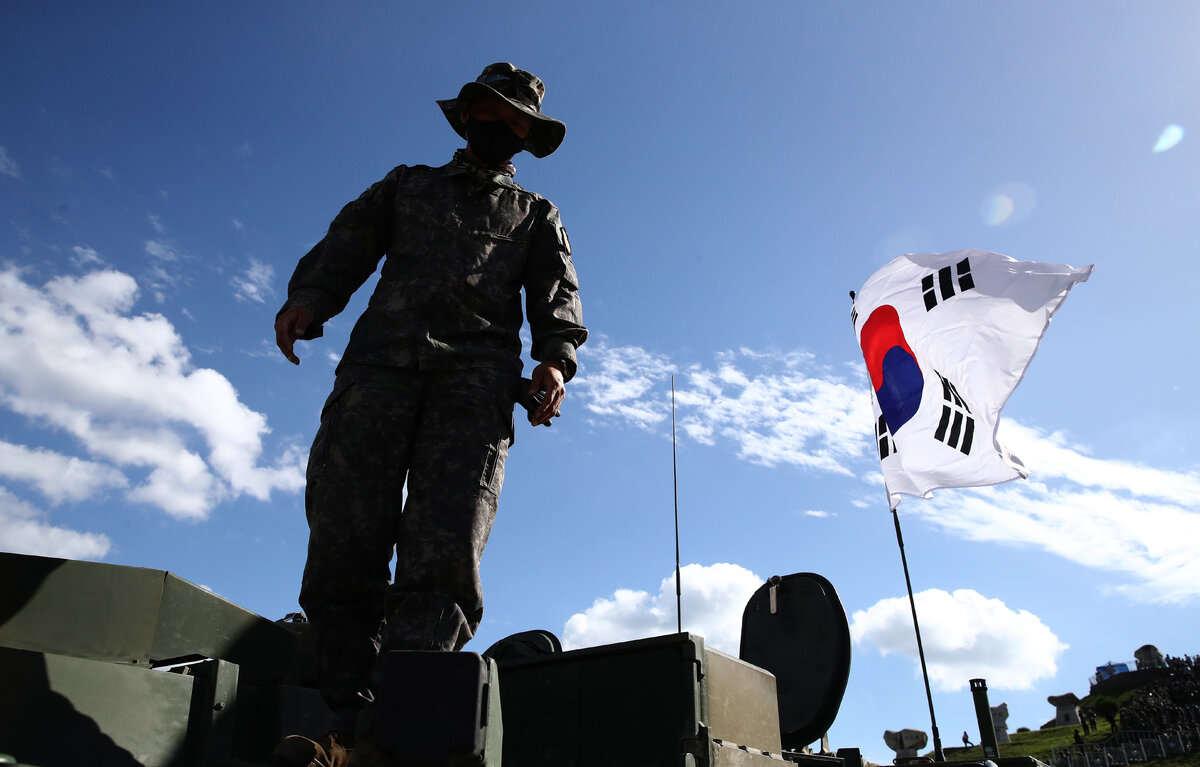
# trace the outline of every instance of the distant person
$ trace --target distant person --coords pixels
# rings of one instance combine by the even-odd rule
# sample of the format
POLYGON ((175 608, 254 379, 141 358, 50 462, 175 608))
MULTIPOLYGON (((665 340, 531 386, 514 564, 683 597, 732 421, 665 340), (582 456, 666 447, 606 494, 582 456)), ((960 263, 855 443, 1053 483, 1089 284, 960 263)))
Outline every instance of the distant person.
POLYGON ((962 740, 964 748, 972 748, 973 746, 969 738, 968 732, 964 731, 962 735, 962 740))
MULTIPOLYGON (((298 262, 275 325, 277 346, 296 365, 295 341, 320 338, 323 324, 341 311, 386 256, 373 297, 351 332, 309 456, 305 502, 310 535, 299 600, 315 632, 319 688, 335 717, 326 735, 318 741, 291 735, 276 748, 275 763, 323 767, 349 764, 360 712, 374 701, 373 669, 380 650, 457 651, 473 637, 484 614, 479 562, 497 511, 522 371, 522 290, 536 364, 526 395, 545 394, 530 416, 532 425, 550 424, 577 369, 576 350, 587 338, 568 238, 553 203, 515 184, 511 159, 523 149, 540 158, 553 153, 564 137, 566 125, 541 113, 544 83, 531 73, 504 62, 488 66, 453 99, 438 102, 445 119, 467 144, 443 167, 399 166, 340 211, 323 239, 298 262)), ((558 508, 562 499, 546 498, 549 507, 558 508)))

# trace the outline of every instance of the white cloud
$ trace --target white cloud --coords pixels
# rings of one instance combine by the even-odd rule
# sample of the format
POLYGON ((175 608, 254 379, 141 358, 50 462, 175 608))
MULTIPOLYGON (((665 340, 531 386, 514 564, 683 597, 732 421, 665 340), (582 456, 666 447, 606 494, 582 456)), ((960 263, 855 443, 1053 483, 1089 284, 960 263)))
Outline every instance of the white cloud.
POLYGON ((807 510, 802 513, 806 516, 817 518, 828 518, 832 516, 836 516, 836 514, 822 510, 807 510))
POLYGON ((243 144, 237 147, 236 152, 239 157, 248 158, 253 156, 253 146, 248 142, 244 142, 243 144))
POLYGON ((40 288, 26 284, 16 271, 0 271, 0 330, 7 340, 0 348, 0 402, 37 423, 59 429, 76 437, 90 456, 124 469, 129 475, 144 474, 140 481, 130 481, 129 499, 150 503, 177 517, 202 519, 218 501, 244 494, 265 500, 273 490, 297 491, 303 486, 302 449, 287 449, 273 466, 260 465, 263 436, 269 432, 265 417, 242 404, 230 382, 214 370, 192 368, 189 354, 172 325, 159 314, 131 314, 138 288, 132 277, 116 271, 94 272, 78 278, 58 277, 40 288))
POLYGON ((952 499, 936 499, 913 507, 923 518, 964 539, 1038 548, 1085 566, 1123 576, 1127 580, 1108 586, 1137 600, 1181 604, 1195 601, 1200 595, 1200 561, 1195 558, 1195 541, 1200 539, 1200 516, 1193 509, 1125 497, 1108 491, 1052 486, 1033 481, 960 493, 952 499))
MULTIPOLYGON (((915 599, 931 684, 941 690, 965 689, 970 678, 986 678, 992 688, 1029 690, 1036 681, 1054 676, 1057 672, 1057 660, 1068 647, 1035 615, 1025 610, 1014 610, 1000 600, 987 598, 973 590, 961 589, 953 592, 932 589, 915 594, 915 599)), ((883 655, 898 653, 914 661, 914 673, 919 679, 920 669, 910 606, 906 596, 881 600, 866 610, 854 611, 850 631, 854 643, 874 645, 883 655)))
POLYGON ((165 303, 168 295, 180 281, 180 272, 177 264, 184 257, 167 241, 161 239, 144 241, 144 250, 152 259, 142 277, 143 285, 148 288, 157 303, 165 303))
POLYGON ((0 175, 4 175, 16 178, 21 178, 20 170, 15 161, 10 158, 5 147, 0 145, 0 175))
POLYGON ((614 418, 646 429, 670 418, 669 388, 665 402, 662 396, 661 383, 668 380, 676 368, 666 358, 635 346, 613 347, 608 345, 603 338, 580 350, 587 362, 586 373, 573 380, 573 390, 581 393, 585 400, 585 407, 596 415, 614 418))
MULTIPOLYGON (((675 379, 676 420, 679 434, 702 444, 715 445, 718 441, 736 446, 739 458, 765 466, 788 464, 851 476, 853 463, 870 451, 869 429, 873 419, 865 386, 851 385, 815 363, 812 356, 804 352, 767 353, 744 349, 719 354, 713 366, 691 364, 675 379)), ((601 339, 593 348, 585 347, 585 365, 576 385, 581 390, 587 409, 610 423, 627 424, 650 430, 669 420, 671 404, 669 377, 678 367, 667 358, 636 347, 610 347, 601 339)))
POLYGON ((1009 419, 1001 422, 1000 436, 1004 442, 1025 459, 1032 470, 1035 478, 1050 477, 1067 480, 1076 484, 1164 500, 1184 506, 1200 506, 1200 475, 1167 471, 1141 466, 1130 462, 1111 459, 1098 459, 1091 456, 1085 447, 1069 444, 1061 433, 1046 433, 1009 419))
POLYGON ((235 289, 235 295, 238 299, 263 303, 276 294, 272 286, 274 278, 274 268, 255 259, 251 259, 250 264, 244 274, 232 278, 231 282, 235 289))
MULTIPOLYGON (((740 640, 741 618, 746 603, 755 590, 763 584, 763 578, 736 564, 718 563, 710 566, 691 564, 681 568, 683 630, 705 636, 705 644, 736 656, 740 640)), ((661 581, 657 595, 641 590, 617 589, 610 598, 599 598, 589 608, 572 616, 564 626, 563 645, 566 650, 673 633, 678 629, 674 573, 661 581)))
POLYGON ((157 259, 164 261, 175 261, 179 260, 179 255, 169 243, 161 240, 149 240, 144 243, 144 249, 147 254, 157 259))
POLYGON ((1200 560, 1194 556, 1194 542, 1200 539, 1200 475, 1154 469, 1119 460, 1103 460, 1086 455, 1082 448, 1069 446, 1060 434, 1047 435, 1011 421, 1001 425, 1005 441, 1023 456, 1035 474, 1027 481, 992 487, 938 494, 933 500, 905 505, 924 519, 963 539, 1035 548, 1118 577, 1117 582, 1103 586, 1134 600, 1183 605, 1200 599, 1200 560))
MULTIPOLYGON (((165 226, 162 224, 159 216, 155 214, 147 214, 147 218, 148 222, 157 233, 161 233, 165 232, 165 226)), ((163 194, 165 198, 165 192, 163 194)))
POLYGON ((5 488, 0 487, 0 550, 15 553, 74 559, 101 559, 107 554, 112 542, 103 534, 83 533, 51 525, 42 520, 43 514, 33 507, 17 498, 5 488))
POLYGON ((81 269, 90 265, 102 265, 103 261, 96 250, 92 248, 83 246, 75 246, 71 249, 74 255, 72 262, 76 267, 81 269))
POLYGON ((42 449, 34 449, 0 440, 0 477, 28 483, 37 488, 40 493, 53 503, 57 504, 65 500, 83 500, 105 489, 123 487, 127 485, 126 477, 113 467, 42 449))
MULTIPOLYGON (((1029 481, 975 490, 940 491, 933 500, 907 502, 905 508, 960 538, 1036 548, 1115 576, 1105 587, 1131 599, 1180 604, 1200 599, 1200 559, 1193 556, 1192 545, 1200 536, 1200 473, 1151 468, 1123 460, 1098 458, 1058 433, 1046 433, 1004 418, 999 436, 1034 472, 1029 481)), ((733 446, 741 459, 766 466, 789 465, 857 477, 882 495, 883 481, 871 439, 872 414, 865 381, 835 375, 804 352, 767 352, 745 349, 718 354, 713 364, 682 363, 635 346, 614 346, 602 337, 581 349, 581 372, 573 388, 599 425, 649 430, 669 438, 671 373, 676 375, 676 419, 679 437, 715 447, 733 446)), ((857 508, 877 508, 877 504, 864 497, 849 500, 857 508)))

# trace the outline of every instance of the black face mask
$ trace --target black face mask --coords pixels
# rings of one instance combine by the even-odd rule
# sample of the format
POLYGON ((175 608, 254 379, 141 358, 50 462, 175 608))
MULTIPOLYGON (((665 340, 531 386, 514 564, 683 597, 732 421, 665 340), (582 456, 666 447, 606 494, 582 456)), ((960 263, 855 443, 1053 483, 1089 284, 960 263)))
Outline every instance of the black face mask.
POLYGON ((513 133, 506 123, 497 121, 485 121, 469 118, 465 127, 469 147, 478 158, 489 165, 498 165, 508 160, 525 147, 525 140, 513 133))

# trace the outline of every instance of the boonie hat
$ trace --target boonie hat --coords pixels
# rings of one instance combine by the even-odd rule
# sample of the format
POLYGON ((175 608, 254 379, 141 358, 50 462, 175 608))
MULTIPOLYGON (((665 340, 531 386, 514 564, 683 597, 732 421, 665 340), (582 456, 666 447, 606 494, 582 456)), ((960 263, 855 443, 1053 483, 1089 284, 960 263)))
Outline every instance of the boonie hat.
POLYGON ((466 138, 465 126, 459 119, 460 112, 477 96, 488 94, 498 97, 533 119, 529 134, 525 140, 525 149, 538 158, 545 157, 556 150, 564 138, 566 128, 564 123, 542 114, 541 107, 545 92, 544 84, 538 77, 507 62, 488 65, 476 80, 465 84, 455 99, 437 101, 452 128, 462 137, 466 138))

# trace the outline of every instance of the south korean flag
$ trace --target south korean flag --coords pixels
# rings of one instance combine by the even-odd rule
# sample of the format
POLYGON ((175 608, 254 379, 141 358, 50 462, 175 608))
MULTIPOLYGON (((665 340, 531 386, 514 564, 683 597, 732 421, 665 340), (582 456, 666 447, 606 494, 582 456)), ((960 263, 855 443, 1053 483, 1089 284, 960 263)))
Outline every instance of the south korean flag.
POLYGON ((1029 475, 1023 464, 995 439, 1000 412, 1026 370, 1053 315, 1072 286, 1089 278, 1093 267, 1076 268, 1060 264, 1023 262, 991 252, 966 250, 940 254, 905 255, 891 261, 871 277, 856 296, 851 317, 871 382, 876 421, 875 435, 891 506, 896 507, 902 494, 929 498, 936 488, 992 485, 1029 475))

